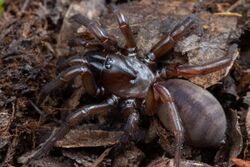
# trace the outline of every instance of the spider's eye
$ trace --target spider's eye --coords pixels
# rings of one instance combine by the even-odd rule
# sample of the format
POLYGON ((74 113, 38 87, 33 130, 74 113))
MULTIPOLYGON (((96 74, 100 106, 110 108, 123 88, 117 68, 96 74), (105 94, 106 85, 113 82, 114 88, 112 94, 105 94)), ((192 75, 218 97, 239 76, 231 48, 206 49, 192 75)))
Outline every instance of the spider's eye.
POLYGON ((105 63, 105 68, 110 69, 112 67, 113 59, 109 58, 108 57, 105 63))

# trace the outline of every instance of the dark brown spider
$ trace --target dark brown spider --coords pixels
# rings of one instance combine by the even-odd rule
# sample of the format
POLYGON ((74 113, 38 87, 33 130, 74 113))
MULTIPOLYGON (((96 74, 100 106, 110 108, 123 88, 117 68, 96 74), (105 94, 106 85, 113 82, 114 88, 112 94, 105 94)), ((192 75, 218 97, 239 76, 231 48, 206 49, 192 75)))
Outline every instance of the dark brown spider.
POLYGON ((161 58, 165 56, 167 52, 173 48, 175 44, 194 23, 195 17, 194 15, 187 17, 166 36, 161 39, 142 60, 137 58, 136 43, 126 18, 118 9, 112 8, 119 24, 119 27, 126 40, 126 53, 122 52, 116 43, 98 23, 80 15, 73 16, 73 20, 85 26, 99 41, 99 43, 91 43, 80 41, 83 46, 100 46, 107 50, 117 50, 108 52, 96 51, 89 51, 83 57, 79 56, 73 57, 67 60, 61 67, 65 67, 72 66, 65 70, 55 79, 51 81, 43 87, 38 98, 39 106, 50 92, 69 82, 77 76, 81 75, 84 80, 83 84, 86 89, 88 94, 95 96, 110 97, 100 104, 88 105, 78 109, 67 117, 66 120, 57 131, 50 136, 48 140, 29 156, 27 160, 40 158, 53 147, 56 141, 62 138, 83 119, 90 116, 105 113, 116 108, 119 101, 124 101, 126 100, 134 102, 127 105, 133 112, 130 115, 124 130, 124 134, 128 136, 134 135, 135 128, 139 121, 139 115, 135 108, 135 98, 143 106, 138 109, 150 116, 158 113, 159 118, 164 126, 174 133, 176 141, 175 166, 180 166, 181 149, 184 139, 194 146, 201 147, 217 146, 222 142, 225 136, 226 126, 226 121, 223 109, 217 100, 207 91, 187 81, 179 79, 169 79, 173 77, 188 77, 207 74, 227 67, 232 61, 232 50, 238 46, 232 45, 228 50, 228 56, 212 62, 201 65, 179 65, 168 67, 157 68, 161 58), (100 90, 104 91, 101 96, 100 90))

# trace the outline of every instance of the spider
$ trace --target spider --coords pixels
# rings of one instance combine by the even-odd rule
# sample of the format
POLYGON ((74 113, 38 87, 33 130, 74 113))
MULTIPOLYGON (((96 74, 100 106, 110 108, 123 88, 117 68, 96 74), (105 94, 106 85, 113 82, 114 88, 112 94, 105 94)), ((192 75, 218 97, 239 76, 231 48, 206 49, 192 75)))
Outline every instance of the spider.
POLYGON ((82 76, 84 81, 83 84, 89 94, 94 96, 109 97, 100 104, 87 105, 78 109, 70 114, 58 130, 54 133, 31 154, 29 159, 38 159, 51 149, 57 140, 62 138, 83 119, 90 116, 106 113, 117 108, 118 104, 123 101, 131 101, 125 107, 130 108, 132 112, 130 114, 124 130, 124 135, 133 136, 140 119, 140 114, 136 111, 135 100, 140 102, 139 110, 150 116, 157 115, 164 126, 173 132, 176 142, 176 147, 174 160, 176 166, 180 167, 181 149, 184 140, 195 146, 200 147, 217 146, 222 142, 225 136, 226 126, 226 121, 223 109, 219 102, 206 90, 188 81, 181 79, 170 79, 178 77, 188 77, 207 74, 224 68, 230 65, 232 61, 232 52, 237 46, 232 44, 228 51, 228 55, 215 61, 201 65, 186 65, 164 66, 159 69, 160 59, 166 55, 175 45, 178 40, 183 37, 186 31, 192 27, 195 21, 195 15, 188 16, 176 26, 169 34, 165 36, 145 55, 143 59, 137 56, 137 50, 135 40, 127 19, 123 13, 118 9, 113 7, 113 13, 117 19, 118 24, 121 31, 126 40, 126 44, 122 51, 117 45, 117 43, 98 23, 78 14, 72 17, 73 20, 85 26, 96 38, 100 42, 96 43, 82 41, 78 42, 83 45, 90 47, 94 46, 101 47, 111 52, 104 52, 103 50, 89 51, 83 56, 77 56, 69 58, 62 66, 66 68, 56 78, 45 85, 42 89, 38 98, 37 102, 39 106, 52 91, 64 85, 78 76, 82 76))

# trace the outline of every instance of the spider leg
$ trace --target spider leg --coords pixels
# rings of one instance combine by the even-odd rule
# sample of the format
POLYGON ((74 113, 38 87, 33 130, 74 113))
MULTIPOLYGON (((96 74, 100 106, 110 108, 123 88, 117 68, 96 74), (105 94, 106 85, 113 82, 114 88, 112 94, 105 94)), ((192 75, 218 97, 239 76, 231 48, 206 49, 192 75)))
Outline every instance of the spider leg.
POLYGON ((84 76, 85 85, 87 85, 87 86, 86 90, 91 94, 95 94, 97 87, 93 78, 93 76, 90 70, 85 66, 74 66, 64 71, 57 76, 56 79, 53 80, 46 84, 42 89, 39 95, 37 100, 37 104, 40 105, 44 100, 49 93, 58 88, 69 82, 71 80, 80 75, 84 76))
POLYGON ((87 117, 99 114, 102 114, 107 112, 115 107, 118 102, 119 99, 117 97, 113 96, 104 102, 100 104, 94 105, 88 105, 81 108, 77 110, 68 116, 65 121, 58 130, 57 130, 53 133, 51 135, 47 140, 38 147, 38 149, 33 152, 28 156, 23 156, 19 158, 19 161, 21 161, 21 163, 26 163, 30 160, 33 159, 37 159, 41 158, 45 154, 52 148, 56 141, 60 140, 62 138, 83 119, 87 117))
POLYGON ((127 18, 119 9, 112 5, 111 8, 113 12, 116 17, 117 21, 119 25, 119 27, 122 33, 126 40, 126 47, 128 51, 131 55, 134 55, 136 50, 136 43, 134 37, 134 36, 129 25, 129 22, 127 18))
POLYGON ((106 46, 111 45, 116 46, 117 44, 117 42, 109 36, 105 29, 100 26, 96 21, 91 20, 84 16, 80 14, 76 14, 70 18, 71 20, 83 25, 97 38, 100 42, 106 46))
POLYGON ((237 51, 237 44, 232 44, 228 50, 227 54, 228 55, 219 59, 205 64, 199 65, 185 65, 171 66, 167 67, 162 70, 163 77, 186 77, 192 77, 198 75, 203 75, 211 73, 219 70, 224 68, 228 66, 232 63, 234 54, 235 54, 235 51, 237 51))
POLYGON ((181 150, 184 140, 184 130, 180 116, 179 116, 177 108, 172 98, 170 93, 166 87, 159 83, 155 83, 153 87, 153 88, 155 92, 159 97, 161 104, 159 108, 157 113, 159 118, 164 126, 173 132, 175 136, 176 142, 175 162, 175 166, 178 167, 180 166, 181 150))
POLYGON ((150 116, 154 115, 155 113, 155 109, 154 111, 156 104, 156 99, 155 101, 154 90, 152 86, 148 91, 145 102, 145 109, 144 109, 146 114, 150 116))
POLYGON ((127 103, 123 107, 122 111, 123 115, 128 115, 128 118, 126 124, 124 128, 124 133, 121 137, 120 140, 121 144, 125 144, 126 145, 129 141, 134 140, 139 130, 138 123, 139 125, 139 114, 136 110, 135 107, 135 103, 134 99, 130 99, 126 101, 127 103))
POLYGON ((195 15, 192 15, 186 18, 172 30, 173 31, 169 33, 169 35, 164 36, 157 44, 153 46, 153 47, 149 53, 146 57, 146 62, 154 62, 158 60, 169 51, 173 48, 177 41, 184 35, 186 31, 192 27, 195 21, 195 15))
POLYGON ((91 48, 96 47, 101 48, 103 47, 99 42, 95 41, 88 41, 83 39, 79 37, 75 37, 68 42, 68 43, 70 47, 78 46, 82 46, 86 48, 91 48))
POLYGON ((61 63, 59 64, 58 68, 60 71, 69 67, 76 65, 81 65, 85 66, 89 65, 89 63, 86 57, 91 57, 92 62, 95 58, 97 61, 101 61, 104 62, 105 60, 105 58, 104 53, 93 51, 89 51, 91 52, 87 52, 85 55, 81 55, 73 56, 65 60, 61 63))
POLYGON ((81 65, 86 66, 88 63, 86 59, 87 58, 85 58, 81 56, 77 55, 78 56, 73 56, 67 59, 58 65, 58 69, 61 71, 64 69, 77 65, 81 65))

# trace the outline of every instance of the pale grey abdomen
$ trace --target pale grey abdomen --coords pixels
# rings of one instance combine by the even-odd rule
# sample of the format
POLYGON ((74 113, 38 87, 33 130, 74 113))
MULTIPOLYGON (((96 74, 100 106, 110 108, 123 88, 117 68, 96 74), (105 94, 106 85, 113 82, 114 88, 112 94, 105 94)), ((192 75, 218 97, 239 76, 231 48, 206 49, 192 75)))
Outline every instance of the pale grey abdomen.
POLYGON ((206 147, 219 145, 222 140, 223 140, 225 136, 226 126, 226 120, 224 111, 222 107, 215 97, 210 93, 206 90, 190 82, 184 80, 178 79, 171 79, 164 83, 164 84, 171 94, 177 107, 180 116, 185 130, 185 139, 192 145, 198 147, 206 147))

